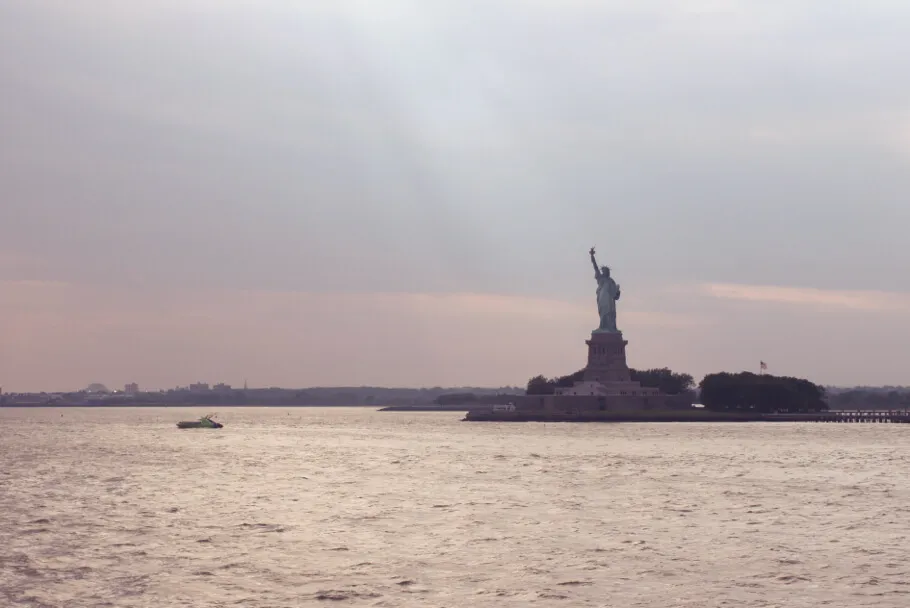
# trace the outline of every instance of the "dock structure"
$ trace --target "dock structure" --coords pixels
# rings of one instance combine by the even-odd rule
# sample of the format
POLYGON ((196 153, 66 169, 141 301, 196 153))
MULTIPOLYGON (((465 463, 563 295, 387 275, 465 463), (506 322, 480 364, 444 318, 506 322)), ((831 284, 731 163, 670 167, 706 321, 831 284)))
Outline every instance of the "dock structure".
POLYGON ((910 409, 898 410, 835 410, 799 413, 760 413, 752 411, 713 411, 701 408, 656 409, 639 410, 631 409, 556 411, 523 408, 495 411, 489 406, 470 408, 464 421, 537 422, 611 422, 617 423, 698 422, 766 422, 839 423, 877 423, 910 424, 910 409))
POLYGON ((910 424, 910 410, 830 410, 825 412, 809 413, 785 413, 765 414, 762 419, 768 421, 791 422, 849 423, 899 423, 910 424))

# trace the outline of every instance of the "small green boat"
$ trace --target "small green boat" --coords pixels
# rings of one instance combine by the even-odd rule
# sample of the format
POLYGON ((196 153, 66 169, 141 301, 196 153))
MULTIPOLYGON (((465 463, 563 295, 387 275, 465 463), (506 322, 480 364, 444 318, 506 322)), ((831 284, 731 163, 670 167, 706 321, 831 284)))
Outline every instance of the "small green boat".
POLYGON ((223 427, 223 424, 217 422, 212 419, 212 415, 204 416, 194 421, 182 421, 177 423, 177 427, 182 429, 189 428, 209 428, 218 429, 223 427))

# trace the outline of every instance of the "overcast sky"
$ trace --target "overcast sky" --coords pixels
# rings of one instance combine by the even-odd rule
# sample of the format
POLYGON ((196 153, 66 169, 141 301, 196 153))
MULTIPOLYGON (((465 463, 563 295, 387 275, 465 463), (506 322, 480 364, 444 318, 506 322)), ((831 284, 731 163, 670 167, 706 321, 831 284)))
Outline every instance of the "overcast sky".
POLYGON ((632 367, 666 366, 695 375, 756 368, 763 359, 772 373, 799 375, 826 384, 910 384, 910 4, 904 0, 754 2, 728 0, 413 0, 299 2, 288 0, 0 0, 0 384, 7 390, 78 389, 92 382, 167 387, 199 380, 254 385, 522 385, 530 375, 570 373, 584 365, 586 336, 597 324, 594 275, 586 252, 593 244, 624 289, 618 312, 632 367))

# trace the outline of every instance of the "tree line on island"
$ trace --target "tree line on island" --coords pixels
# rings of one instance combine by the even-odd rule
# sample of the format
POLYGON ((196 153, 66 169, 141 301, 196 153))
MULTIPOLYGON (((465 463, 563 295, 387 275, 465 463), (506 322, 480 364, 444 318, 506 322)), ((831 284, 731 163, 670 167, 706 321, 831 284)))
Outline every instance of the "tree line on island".
POLYGON ((765 413, 784 412, 789 413, 825 411, 829 409, 824 388, 805 379, 783 376, 745 372, 734 374, 725 372, 706 375, 699 385, 699 400, 706 408, 717 411, 748 411, 765 413))
POLYGON ((900 386, 886 386, 880 387, 866 386, 846 388, 831 387, 827 389, 827 401, 832 409, 867 409, 890 410, 901 410, 910 409, 910 387, 900 386))
MULTIPOLYGON (((656 368, 654 369, 642 370, 630 369, 632 381, 640 382, 644 387, 657 388, 665 394, 676 395, 691 392, 694 386, 694 378, 688 374, 674 372, 667 368, 656 368)), ((542 375, 535 376, 528 381, 526 395, 552 395, 557 388, 567 388, 572 386, 583 379, 584 371, 583 369, 571 374, 548 379, 542 375)))
MULTIPOLYGON (((696 390, 694 379, 690 374, 674 372, 666 367, 643 370, 630 369, 632 381, 640 382, 643 387, 656 388, 665 394, 674 395, 690 394, 693 404, 697 401, 707 409, 715 411, 743 411, 767 413, 778 412, 811 412, 828 410, 825 389, 807 380, 799 378, 746 372, 736 373, 721 372, 706 375, 698 385, 696 390)), ((569 387, 583 378, 584 369, 572 374, 548 379, 542 375, 532 377, 528 382, 526 391, 528 395, 553 395, 557 388, 569 387)))
MULTIPOLYGON (((304 389, 264 388, 213 390, 201 393, 182 388, 129 395, 122 393, 94 395, 84 391, 69 393, 0 393, 0 405, 133 405, 137 406, 200 405, 335 406, 444 405, 455 406, 505 403, 522 394, 551 394, 557 386, 570 386, 583 376, 580 372, 550 379, 537 375, 523 387, 505 387, 495 388, 467 387, 397 388, 364 386, 348 387, 309 387, 304 389)), ((910 409, 910 386, 821 387, 802 379, 745 373, 737 374, 721 373, 708 375, 696 386, 691 375, 673 372, 666 368, 632 371, 632 379, 671 395, 689 393, 692 402, 717 410, 805 411, 825 408, 825 401, 830 409, 910 409)))

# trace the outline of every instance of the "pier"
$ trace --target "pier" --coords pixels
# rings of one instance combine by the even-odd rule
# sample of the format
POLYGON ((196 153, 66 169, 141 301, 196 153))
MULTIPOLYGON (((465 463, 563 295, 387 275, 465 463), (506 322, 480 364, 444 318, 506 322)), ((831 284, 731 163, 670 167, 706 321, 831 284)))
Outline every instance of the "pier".
POLYGON ((910 410, 831 410, 826 412, 808 413, 787 413, 767 414, 763 416, 763 420, 769 421, 790 422, 848 423, 910 423, 910 410))
POLYGON ((464 421, 532 422, 634 422, 638 423, 661 422, 805 422, 828 423, 873 423, 910 424, 910 409, 896 410, 835 410, 806 413, 761 413, 745 411, 714 411, 698 408, 639 410, 634 409, 598 411, 549 411, 541 410, 495 411, 490 407, 476 407, 469 410, 464 421))

